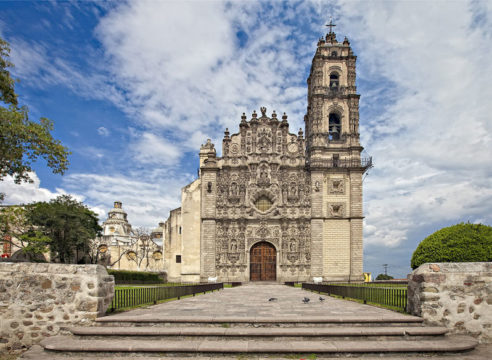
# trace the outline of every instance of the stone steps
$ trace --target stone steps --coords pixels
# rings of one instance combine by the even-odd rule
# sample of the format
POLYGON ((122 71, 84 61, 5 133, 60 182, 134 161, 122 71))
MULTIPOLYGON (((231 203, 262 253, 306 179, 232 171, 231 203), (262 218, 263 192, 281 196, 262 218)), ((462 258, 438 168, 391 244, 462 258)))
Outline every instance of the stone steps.
POLYGON ((297 328, 291 327, 267 328, 263 327, 234 327, 230 328, 210 327, 163 327, 142 326, 138 327, 75 327, 70 329, 71 333, 78 336, 86 336, 99 337, 116 336, 175 337, 183 336, 190 337, 222 337, 226 338, 237 337, 249 337, 253 338, 262 337, 270 338, 289 337, 363 337, 394 336, 408 336, 412 337, 433 336, 443 335, 447 333, 447 329, 443 327, 398 327, 394 326, 384 327, 330 327, 326 328, 316 327, 312 328, 308 327, 297 328))
MULTIPOLYGON (((400 354, 410 357, 440 353, 447 354, 471 350, 477 345, 477 341, 471 337, 461 336, 445 336, 447 329, 442 327, 433 327, 423 326, 421 318, 396 313, 386 317, 369 316, 274 317, 270 318, 250 317, 160 317, 130 316, 122 314, 97 319, 97 326, 85 327, 74 327, 70 329, 72 335, 47 338, 40 343, 44 348, 43 356, 38 359, 73 358, 80 356, 84 358, 110 358, 114 356, 139 359, 143 356, 154 358, 161 358, 181 356, 198 356, 214 358, 264 356, 269 358, 273 356, 288 358, 293 356, 303 358, 302 354, 313 354, 324 357, 336 356, 365 357, 371 354, 391 358, 400 354)), ((32 356, 32 350, 25 355, 32 356)))
POLYGON ((211 316, 181 317, 138 316, 140 317, 122 315, 108 316, 96 319, 96 325, 101 326, 171 326, 176 327, 181 326, 190 326, 190 324, 197 324, 205 326, 209 326, 222 327, 226 325, 232 327, 237 326, 274 327, 294 327, 317 326, 329 327, 334 326, 345 326, 349 324, 353 326, 420 326, 422 323, 422 318, 406 315, 401 315, 396 313, 392 316, 348 316, 284 317, 273 317, 269 318, 261 317, 215 317, 211 316))
POLYGON ((130 354, 147 353, 162 356, 162 353, 173 354, 270 354, 301 354, 305 353, 328 354, 351 354, 372 353, 385 354, 392 353, 456 352, 474 349, 478 342, 472 338, 461 336, 447 337, 437 340, 422 340, 417 342, 404 340, 380 341, 351 340, 329 341, 293 341, 235 340, 220 341, 204 340, 189 341, 191 340, 171 341, 149 340, 136 339, 130 340, 82 340, 67 336, 56 336, 42 341, 41 345, 49 352, 88 353, 95 353, 100 355, 106 353, 126 353, 130 354))
MULTIPOLYGON (((317 354, 316 359, 335 360, 340 360, 341 357, 349 357, 353 359, 374 360, 388 359, 395 360, 421 359, 472 360, 489 360, 492 346, 480 345, 473 350, 465 352, 439 354, 435 353, 429 355, 420 353, 416 353, 394 354, 396 353, 368 354, 360 353, 347 355, 339 354, 317 354)), ((50 351, 45 351, 40 345, 34 345, 28 352, 23 354, 20 359, 27 360, 64 360, 68 359, 73 360, 119 360, 123 359, 128 360, 152 360, 169 358, 162 354, 152 356, 152 354, 138 355, 134 356, 128 353, 106 353, 102 354, 92 353, 58 353, 50 351)), ((237 359, 260 360, 269 360, 306 359, 313 353, 289 354, 285 356, 271 354, 263 355, 250 353, 245 356, 241 354, 233 357, 237 359)), ((205 354, 193 356, 193 360, 210 360, 218 358, 231 358, 231 354, 224 354, 219 356, 218 354, 205 354)), ((191 357, 174 353, 173 360, 189 360, 191 357)))

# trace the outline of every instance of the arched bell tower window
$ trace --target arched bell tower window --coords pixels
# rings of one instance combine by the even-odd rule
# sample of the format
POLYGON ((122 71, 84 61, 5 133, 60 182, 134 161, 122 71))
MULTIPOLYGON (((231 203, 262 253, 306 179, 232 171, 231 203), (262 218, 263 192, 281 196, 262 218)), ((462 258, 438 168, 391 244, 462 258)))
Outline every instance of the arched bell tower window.
POLYGON ((338 90, 339 86, 339 75, 336 73, 334 72, 330 74, 330 89, 333 90, 338 90))
POLYGON ((331 54, 332 57, 337 57, 337 52, 336 51, 332 51, 331 54))
POLYGON ((329 140, 338 140, 340 139, 341 131, 341 120, 339 115, 335 113, 330 113, 329 118, 329 140))

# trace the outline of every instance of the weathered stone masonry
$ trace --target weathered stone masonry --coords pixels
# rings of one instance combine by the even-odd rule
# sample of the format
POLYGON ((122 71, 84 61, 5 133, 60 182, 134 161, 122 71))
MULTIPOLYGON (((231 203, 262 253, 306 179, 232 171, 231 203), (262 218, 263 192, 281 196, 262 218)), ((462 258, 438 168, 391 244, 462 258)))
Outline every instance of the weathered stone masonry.
POLYGON ((482 263, 476 262, 474 263, 441 263, 423 264, 409 275, 408 294, 408 309, 411 314, 423 317, 426 323, 434 325, 439 325, 448 327, 452 333, 465 333, 475 336, 482 342, 492 342, 492 262, 486 262, 482 263))
POLYGON ((89 324, 99 316, 103 315, 110 304, 114 293, 114 276, 108 275, 105 268, 100 265, 75 265, 53 264, 17 263, 0 263, 0 351, 8 349, 20 349, 38 342, 46 337, 55 335, 63 331, 67 326, 89 324))

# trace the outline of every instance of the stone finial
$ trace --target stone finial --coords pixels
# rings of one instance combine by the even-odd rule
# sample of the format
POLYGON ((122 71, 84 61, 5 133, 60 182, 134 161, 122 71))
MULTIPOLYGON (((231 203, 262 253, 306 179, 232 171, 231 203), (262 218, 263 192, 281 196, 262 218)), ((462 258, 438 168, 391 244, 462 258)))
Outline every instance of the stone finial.
POLYGON ((257 118, 257 114, 255 110, 253 110, 252 116, 253 118, 257 118))
POLYGON ((241 121, 242 123, 246 122, 246 118, 247 119, 245 112, 244 114, 244 111, 241 117, 241 121))
POLYGON ((345 36, 343 43, 343 45, 345 45, 349 46, 350 44, 350 43, 347 37, 345 36))
POLYGON ((225 138, 229 138, 230 133, 227 127, 224 133, 225 138))
POLYGON ((207 142, 206 143, 202 145, 200 150, 214 150, 214 145, 211 141, 211 139, 207 139, 207 142))
POLYGON ((265 117, 266 115, 267 108, 265 107, 261 107, 260 110, 262 114, 262 117, 265 117))
POLYGON ((118 208, 121 209, 122 207, 122 202, 118 201, 115 201, 114 204, 114 208, 118 208))
POLYGON ((301 139, 303 136, 303 132, 302 128, 300 128, 298 134, 298 135, 301 139))
POLYGON ((273 118, 277 118, 277 115, 275 110, 273 110, 271 117, 273 118))
POLYGON ((284 111, 282 118, 283 121, 287 121, 287 116, 285 112, 284 111))

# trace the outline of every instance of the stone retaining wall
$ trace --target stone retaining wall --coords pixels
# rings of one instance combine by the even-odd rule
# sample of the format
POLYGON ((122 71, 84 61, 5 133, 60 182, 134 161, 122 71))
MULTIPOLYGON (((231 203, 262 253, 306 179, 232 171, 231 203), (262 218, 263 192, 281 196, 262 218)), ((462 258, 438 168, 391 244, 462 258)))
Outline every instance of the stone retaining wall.
POLYGON ((476 263, 428 263, 421 266, 408 275, 408 310, 411 314, 423 317, 425 322, 429 324, 446 326, 453 333, 462 333, 472 335, 478 338, 481 342, 488 343, 492 342, 492 262, 476 263))
POLYGON ((105 268, 100 265, 80 265, 19 263, 0 263, 0 351, 22 349, 40 341, 45 337, 52 336, 64 331, 66 327, 77 324, 81 325, 91 323, 99 316, 103 315, 110 304, 114 293, 114 276, 108 275, 105 268))

